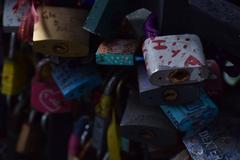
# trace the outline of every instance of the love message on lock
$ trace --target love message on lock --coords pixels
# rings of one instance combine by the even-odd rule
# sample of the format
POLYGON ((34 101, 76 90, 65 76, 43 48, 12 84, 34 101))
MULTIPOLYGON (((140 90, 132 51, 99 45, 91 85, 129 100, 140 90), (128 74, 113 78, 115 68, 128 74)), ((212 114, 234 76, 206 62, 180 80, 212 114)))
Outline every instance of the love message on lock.
POLYGON ((165 86, 168 85, 174 85, 194 83, 201 82, 206 79, 208 74, 206 64, 205 57, 203 53, 203 49, 199 37, 196 35, 188 34, 183 35, 177 35, 163 36, 153 37, 146 39, 143 45, 143 51, 147 72, 151 83, 155 85, 165 86))
POLYGON ((82 9, 78 9, 59 7, 42 6, 38 8, 39 20, 38 22, 34 24, 33 41, 33 50, 36 52, 50 55, 54 55, 62 57, 87 57, 89 50, 89 34, 81 28, 84 21, 88 12, 87 10, 82 9))

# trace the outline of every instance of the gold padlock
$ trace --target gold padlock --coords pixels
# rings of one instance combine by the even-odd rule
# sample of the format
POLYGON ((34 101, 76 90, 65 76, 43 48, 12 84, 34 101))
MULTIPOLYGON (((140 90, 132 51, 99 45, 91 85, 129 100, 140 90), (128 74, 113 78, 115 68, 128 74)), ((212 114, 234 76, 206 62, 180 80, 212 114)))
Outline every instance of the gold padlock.
POLYGON ((89 50, 89 33, 81 28, 88 14, 88 10, 57 7, 42 6, 38 8, 39 21, 34 25, 33 40, 33 48, 34 52, 65 57, 87 57, 89 50))

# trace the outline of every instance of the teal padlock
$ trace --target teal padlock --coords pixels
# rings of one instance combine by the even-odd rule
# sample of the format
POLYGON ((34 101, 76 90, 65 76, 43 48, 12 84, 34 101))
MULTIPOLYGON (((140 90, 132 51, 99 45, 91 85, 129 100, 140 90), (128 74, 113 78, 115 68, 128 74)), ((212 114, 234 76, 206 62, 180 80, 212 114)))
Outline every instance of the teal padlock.
POLYGON ((180 131, 189 134, 196 133, 194 132, 198 131, 203 128, 209 123, 213 120, 215 119, 218 114, 218 108, 214 103, 203 90, 202 90, 200 94, 200 99, 197 100, 190 104, 184 105, 162 105, 160 106, 163 111, 171 121, 174 126, 180 131))
POLYGON ((105 42, 101 43, 97 51, 96 56, 96 63, 100 65, 109 65, 128 66, 133 66, 134 64, 134 54, 137 48, 137 44, 135 40, 116 39, 110 42, 105 42))

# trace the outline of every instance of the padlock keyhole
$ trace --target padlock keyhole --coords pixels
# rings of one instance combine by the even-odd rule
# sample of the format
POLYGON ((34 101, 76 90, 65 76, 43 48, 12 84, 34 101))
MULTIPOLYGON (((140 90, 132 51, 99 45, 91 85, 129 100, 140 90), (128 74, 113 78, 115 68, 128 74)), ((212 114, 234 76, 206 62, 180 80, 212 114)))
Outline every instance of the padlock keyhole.
POLYGON ((183 70, 176 70, 174 71, 169 74, 169 78, 171 82, 176 84, 178 83, 182 83, 188 80, 190 76, 188 72, 189 71, 183 70))
POLYGON ((68 51, 68 47, 64 44, 57 44, 55 45, 54 45, 53 49, 55 53, 60 54, 64 54, 68 51))
POLYGON ((168 90, 166 90, 163 94, 164 99, 167 101, 175 101, 176 100, 178 95, 176 91, 172 89, 168 90))
POLYGON ((150 140, 154 138, 155 136, 153 132, 152 131, 144 130, 145 131, 141 131, 140 136, 144 138, 145 139, 150 140))

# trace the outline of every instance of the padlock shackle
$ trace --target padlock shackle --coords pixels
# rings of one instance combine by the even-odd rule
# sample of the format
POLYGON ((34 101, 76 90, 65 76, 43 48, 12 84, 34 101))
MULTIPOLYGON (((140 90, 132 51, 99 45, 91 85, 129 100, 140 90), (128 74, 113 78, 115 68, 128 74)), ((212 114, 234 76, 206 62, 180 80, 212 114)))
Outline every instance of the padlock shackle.
POLYGON ((8 58, 12 59, 14 56, 14 50, 16 37, 16 33, 15 32, 11 32, 10 41, 9 45, 9 49, 8 58))
POLYGON ((45 58, 41 60, 40 60, 37 65, 36 68, 35 75, 36 73, 35 77, 37 81, 38 79, 38 81, 42 79, 41 74, 43 67, 47 64, 51 62, 51 59, 49 58, 45 58))
POLYGON ((116 87, 118 83, 121 78, 122 73, 117 73, 113 75, 108 82, 106 86, 104 91, 104 95, 111 95, 114 90, 116 87))

